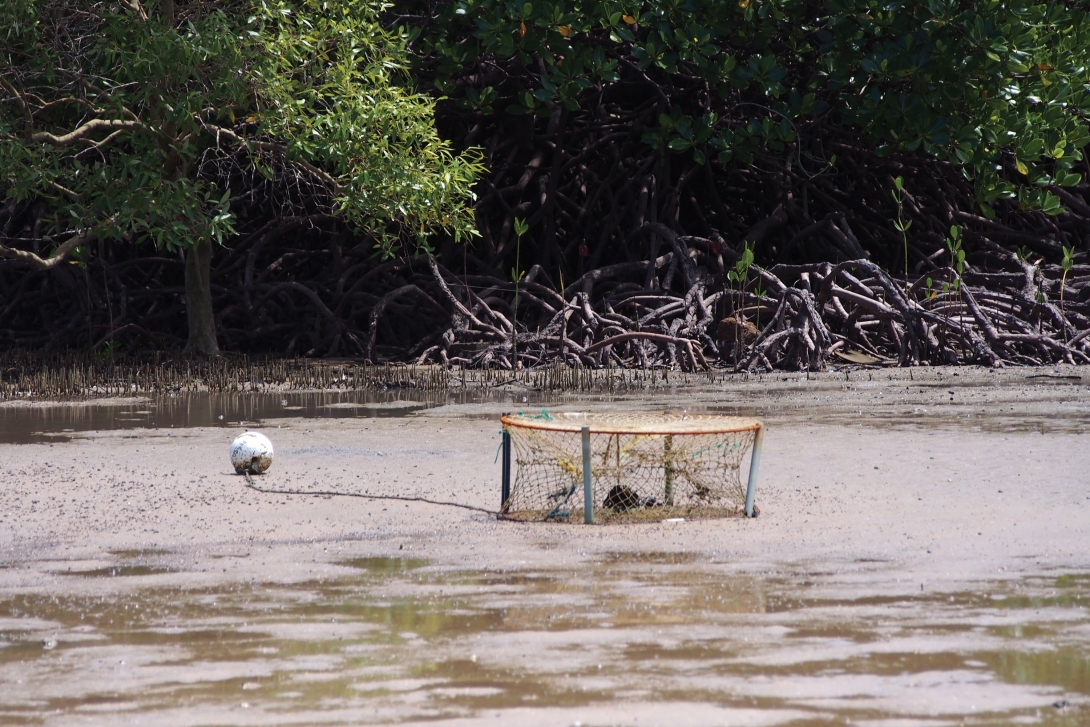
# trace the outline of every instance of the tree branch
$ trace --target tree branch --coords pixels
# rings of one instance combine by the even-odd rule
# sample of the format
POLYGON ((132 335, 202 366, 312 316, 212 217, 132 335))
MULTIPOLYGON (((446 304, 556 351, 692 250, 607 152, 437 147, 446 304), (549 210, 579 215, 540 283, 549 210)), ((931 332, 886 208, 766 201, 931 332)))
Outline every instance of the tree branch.
MULTIPOLYGON (((230 129, 211 125, 205 125, 205 129, 216 134, 217 140, 224 139, 230 142, 244 146, 250 150, 254 149, 273 152, 287 156, 288 148, 284 145, 272 142, 268 142, 245 139, 230 129)), ((316 166, 302 159, 295 159, 291 161, 316 176, 331 187, 335 194, 341 194, 343 189, 333 176, 316 166)))
POLYGON ((85 230, 67 239, 47 258, 42 258, 33 252, 16 249, 0 244, 0 258, 14 259, 27 263, 40 270, 49 270, 61 263, 75 248, 93 239, 98 231, 92 230, 85 230))
POLYGON ((138 121, 133 121, 98 119, 92 119, 67 134, 57 136, 49 132, 37 132, 32 134, 30 138, 31 142, 44 142, 60 147, 67 146, 82 139, 97 130, 104 129, 123 129, 146 128, 145 123, 138 121))

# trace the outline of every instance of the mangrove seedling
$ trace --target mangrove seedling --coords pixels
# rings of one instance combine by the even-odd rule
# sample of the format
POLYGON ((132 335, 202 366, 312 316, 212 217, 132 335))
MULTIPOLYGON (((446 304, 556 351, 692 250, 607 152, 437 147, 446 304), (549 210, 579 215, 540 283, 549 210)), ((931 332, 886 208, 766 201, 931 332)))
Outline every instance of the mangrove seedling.
POLYGON ((904 221, 903 212, 903 205, 904 199, 907 193, 904 189, 903 177, 899 176, 894 179, 894 188, 891 192, 897 206, 897 219, 894 223, 895 228, 901 232, 903 240, 904 256, 904 267, 906 286, 909 274, 908 257, 908 249, 907 230, 912 226, 912 220, 904 221))
POLYGON ((961 277, 966 267, 965 258, 965 253, 962 246, 961 229, 956 224, 950 227, 950 236, 946 238, 946 243, 951 259, 950 267, 957 274, 952 284, 953 289, 960 294, 960 289, 961 277))
MULTIPOLYGON (((1063 246, 1063 258, 1061 263, 1062 273, 1060 291, 1061 314, 1064 314, 1064 291, 1066 284, 1066 279, 1073 266, 1073 261, 1074 247, 1063 246)), ((1067 331, 1065 326, 1064 332, 1066 343, 1067 337, 1067 331)))
POLYGON ((514 286, 514 295, 512 325, 512 371, 518 371, 517 348, 517 320, 519 300, 519 284, 525 275, 525 272, 521 270, 520 261, 521 238, 525 235, 529 228, 525 221, 516 217, 514 221, 516 236, 516 265, 511 271, 511 275, 514 286))

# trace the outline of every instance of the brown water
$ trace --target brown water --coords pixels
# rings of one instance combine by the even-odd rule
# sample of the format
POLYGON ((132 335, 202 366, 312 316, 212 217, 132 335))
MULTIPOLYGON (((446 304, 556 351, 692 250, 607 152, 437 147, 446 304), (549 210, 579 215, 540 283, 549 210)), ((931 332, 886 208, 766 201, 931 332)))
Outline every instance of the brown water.
POLYGON ((0 407, 0 443, 64 442, 75 432, 203 427, 237 427, 241 425, 257 425, 264 421, 291 418, 358 418, 404 416, 446 402, 448 398, 407 391, 387 392, 311 392, 214 394, 191 393, 145 398, 93 400, 66 404, 0 407))
POLYGON ((58 568, 65 579, 84 578, 95 595, 4 595, 0 601, 0 722, 7 724, 180 724, 369 723, 464 718, 501 724, 644 723, 687 724, 1008 724, 1083 725, 1090 720, 1090 574, 1056 574, 976 583, 970 588, 930 592, 914 581, 883 581, 882 563, 858 563, 839 572, 798 571, 738 576, 727 565, 695 554, 610 554, 569 570, 450 572, 418 559, 372 558, 326 564, 321 578, 295 583, 251 582, 193 589, 155 584, 162 571, 153 553, 135 553, 116 570, 58 568))
POLYGON ((974 369, 866 370, 811 374, 781 373, 718 379, 714 385, 694 379, 680 386, 660 381, 646 391, 621 395, 546 392, 515 382, 487 388, 439 393, 410 390, 210 394, 199 392, 162 396, 32 405, 13 401, 0 406, 0 443, 64 442, 77 433, 90 431, 255 426, 290 418, 330 419, 410 416, 430 412, 442 415, 495 418, 504 411, 603 406, 645 410, 681 410, 763 418, 774 423, 850 423, 887 428, 953 428, 985 431, 1080 433, 1090 427, 1090 375, 1083 379, 1081 367, 1065 367, 1053 373, 1051 368, 1001 371, 974 369))
POLYGON ((347 724, 457 720, 501 725, 642 724, 941 725, 1090 725, 1090 576, 1085 571, 1081 434, 1090 430, 1090 389, 1081 379, 1039 379, 1037 373, 881 372, 743 378, 717 387, 653 391, 645 395, 560 397, 514 385, 474 395, 417 397, 414 392, 189 395, 72 406, 0 406, 0 442, 51 442, 57 447, 6 447, 8 474, 23 500, 0 515, 0 526, 19 534, 19 558, 0 550, 0 724, 97 725, 347 724), (494 440, 464 434, 444 417, 495 418, 500 411, 544 406, 634 408, 757 414, 770 423, 769 514, 717 540, 739 550, 733 562, 719 562, 694 531, 538 530, 481 520, 457 521, 405 505, 403 513, 251 495, 196 460, 211 451, 222 469, 227 433, 195 432, 182 443, 153 429, 254 426, 281 418, 416 417, 379 423, 294 422, 278 436, 278 476, 354 485, 360 471, 387 488, 395 477, 445 500, 465 498, 493 474, 494 440), (320 562, 302 546, 270 566, 257 551, 292 539, 363 544, 366 552, 397 553, 405 541, 436 559, 364 558, 320 562), (802 474, 832 493, 828 502, 776 491, 802 474), (953 456, 948 446, 987 447, 982 463, 953 456), (802 439, 793 448, 773 448, 780 424, 802 439), (926 542, 937 551, 930 572, 916 576, 926 542), (67 562, 69 546, 109 557, 67 562), (143 458, 150 450, 170 466, 170 479, 143 458), (112 438, 78 434, 105 429, 143 430, 112 438), (1023 484, 1046 469, 1055 476, 1043 487, 1023 484), (901 429, 948 430, 951 437, 912 434, 901 429), (561 570, 583 548, 599 554, 561 570), (1061 544, 1039 532, 1060 522, 1061 544), (925 509, 922 496, 930 486, 942 493, 925 509), (1026 564, 1019 577, 1005 577, 1013 562, 1026 564), (607 552, 681 548, 700 552, 607 552), (828 442, 849 448, 830 460, 828 442), (918 474, 893 480, 886 470, 918 474), (821 432, 808 423, 841 424, 821 432))

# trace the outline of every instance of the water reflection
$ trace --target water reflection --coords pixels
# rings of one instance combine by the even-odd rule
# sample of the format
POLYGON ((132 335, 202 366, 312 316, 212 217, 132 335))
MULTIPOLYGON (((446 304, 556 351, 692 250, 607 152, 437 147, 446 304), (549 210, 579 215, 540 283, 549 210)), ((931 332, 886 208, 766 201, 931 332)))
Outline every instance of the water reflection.
POLYGON ((404 416, 445 402, 447 398, 398 390, 385 392, 315 392, 210 394, 206 393, 188 393, 171 396, 82 402, 63 405, 11 406, 0 407, 0 443, 22 443, 46 441, 64 441, 70 433, 100 430, 182 428, 195 427, 236 427, 271 419, 294 418, 350 418, 404 416))
POLYGON ((732 377, 701 384, 696 378, 679 385, 660 385, 643 392, 622 394, 549 392, 519 382, 441 393, 410 389, 355 391, 208 394, 182 393, 172 396, 91 401, 60 405, 30 405, 25 402, 0 402, 0 443, 59 442, 76 432, 117 429, 206 427, 236 427, 285 418, 346 418, 410 416, 431 412, 446 416, 496 419, 502 411, 553 409, 583 410, 607 407, 612 411, 682 411, 762 418, 772 424, 803 424, 937 430, 962 429, 1005 433, 1083 433, 1090 424, 1090 387, 1079 381, 1057 381, 1013 373, 986 379, 976 376, 941 375, 906 372, 839 374, 732 377))
MULTIPOLYGON (((146 723, 234 723, 237 710, 250 710, 247 722, 351 723, 491 716, 556 724, 623 712, 635 705, 666 705, 701 722, 749 721, 762 723, 945 722, 971 716, 982 723, 1085 724, 1090 712, 1090 620, 1083 601, 1085 579, 1039 577, 982 584, 969 591, 877 599, 864 597, 858 578, 727 575, 714 564, 661 556, 646 559, 612 555, 573 571, 442 573, 415 559, 372 558, 339 562, 335 577, 294 584, 236 583, 215 588, 133 588, 107 596, 10 595, 0 602, 0 712, 9 723, 30 722, 49 712, 51 724, 67 724, 115 713, 146 723)), ((92 579, 101 574, 90 571, 70 575, 92 579)))

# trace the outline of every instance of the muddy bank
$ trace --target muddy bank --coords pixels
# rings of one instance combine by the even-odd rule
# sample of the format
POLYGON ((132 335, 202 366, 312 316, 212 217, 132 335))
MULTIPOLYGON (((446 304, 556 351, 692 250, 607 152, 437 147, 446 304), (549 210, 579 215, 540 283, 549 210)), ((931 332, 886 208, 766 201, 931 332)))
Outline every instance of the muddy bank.
POLYGON ((493 509, 499 506, 498 413, 516 407, 687 409, 763 415, 768 425, 756 518, 599 527, 499 522, 483 513, 419 503, 256 493, 230 471, 226 450, 238 424, 182 428, 119 428, 65 432, 65 441, 0 445, 0 714, 16 722, 204 724, 449 721, 543 724, 775 724, 834 721, 923 724, 1036 722, 1078 724, 1090 714, 1090 581, 1090 497, 1085 426, 1090 418, 1090 392, 1078 368, 1008 372, 870 372, 738 382, 712 390, 661 391, 630 400, 594 396, 578 403, 511 386, 488 401, 432 404, 397 417, 269 417, 260 422, 278 450, 263 487, 418 496, 493 509))

